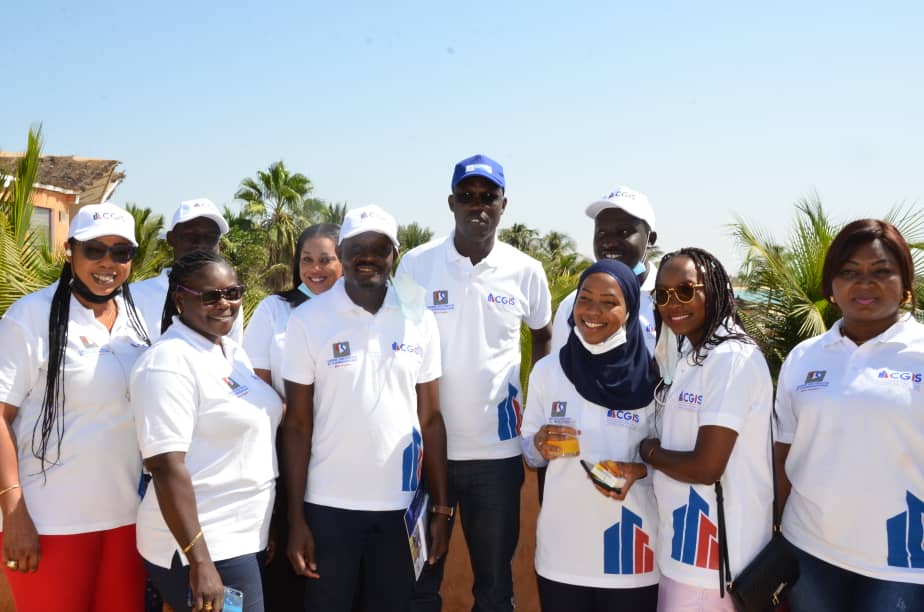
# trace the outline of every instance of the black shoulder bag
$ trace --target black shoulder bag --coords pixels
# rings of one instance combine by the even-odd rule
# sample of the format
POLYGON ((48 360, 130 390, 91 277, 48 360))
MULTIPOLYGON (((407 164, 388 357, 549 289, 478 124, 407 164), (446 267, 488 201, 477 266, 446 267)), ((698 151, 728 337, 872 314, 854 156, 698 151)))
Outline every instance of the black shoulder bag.
POLYGON ((771 463, 773 483, 772 530, 771 540, 735 579, 733 579, 729 561, 722 488, 720 482, 715 483, 718 519, 719 559, 719 579, 720 593, 723 597, 726 588, 738 612, 770 612, 782 602, 787 591, 795 584, 799 577, 799 569, 798 560, 781 534, 781 519, 777 507, 776 475, 775 462, 773 458, 773 434, 771 425, 771 463))

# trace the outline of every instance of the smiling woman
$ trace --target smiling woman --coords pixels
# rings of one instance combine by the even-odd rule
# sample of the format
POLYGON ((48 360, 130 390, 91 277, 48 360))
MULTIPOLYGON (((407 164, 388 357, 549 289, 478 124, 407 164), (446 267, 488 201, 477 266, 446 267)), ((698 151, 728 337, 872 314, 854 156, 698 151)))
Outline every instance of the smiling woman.
POLYGON ((73 608, 136 609, 143 595, 144 571, 134 543, 141 466, 128 403, 128 372, 150 342, 125 284, 135 252, 134 220, 127 212, 111 204, 84 206, 72 220, 66 245, 66 259, 59 281, 14 303, 0 322, 0 402, 0 506, 3 520, 2 547, 6 572, 19 612, 61 609, 61 594, 65 592, 73 608))
POLYGON ((228 337, 240 307, 244 289, 230 265, 214 252, 200 251, 187 254, 177 261, 169 273, 168 307, 169 327, 135 368, 131 378, 132 403, 141 455, 153 478, 155 495, 149 487, 138 514, 138 549, 144 559, 152 583, 174 610, 188 610, 187 594, 191 592, 195 610, 220 609, 225 584, 244 593, 244 611, 262 612, 263 596, 256 554, 267 546, 270 514, 272 507, 277 469, 274 439, 282 413, 282 401, 272 388, 257 377, 243 349, 228 337))

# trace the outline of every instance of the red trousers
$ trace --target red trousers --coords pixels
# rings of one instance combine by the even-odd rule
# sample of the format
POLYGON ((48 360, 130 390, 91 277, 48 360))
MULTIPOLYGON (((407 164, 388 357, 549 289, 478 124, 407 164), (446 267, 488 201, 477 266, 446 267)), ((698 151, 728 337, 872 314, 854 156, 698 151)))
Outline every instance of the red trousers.
POLYGON ((88 612, 119 611, 134 612, 143 610, 145 572, 141 558, 137 551, 134 524, 110 530, 59 536, 39 536, 40 558, 38 570, 32 574, 3 568, 12 590, 17 612, 88 612))

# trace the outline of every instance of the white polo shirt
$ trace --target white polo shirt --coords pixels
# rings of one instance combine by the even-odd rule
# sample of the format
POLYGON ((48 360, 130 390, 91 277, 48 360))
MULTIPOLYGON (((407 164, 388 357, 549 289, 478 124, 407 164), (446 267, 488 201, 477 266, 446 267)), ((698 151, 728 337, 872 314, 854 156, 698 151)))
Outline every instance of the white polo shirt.
MULTIPOLYGON (((668 450, 689 451, 694 449, 699 428, 708 425, 736 430, 738 436, 722 477, 730 566, 733 575, 740 573, 770 539, 772 518, 771 510, 773 494, 770 460, 770 424, 773 393, 771 379, 764 357, 756 345, 730 339, 712 349, 701 366, 693 366, 690 345, 685 339, 683 347, 684 355, 678 363, 663 411, 661 446, 668 450)), ((654 483, 660 518, 657 557, 662 574, 681 583, 707 589, 718 589, 718 524, 714 485, 691 484, 677 481, 656 469, 654 483)))
POLYGON ((522 322, 532 329, 544 328, 551 319, 550 295, 544 270, 539 262, 507 244, 497 241, 487 257, 474 266, 469 258, 458 254, 452 235, 429 242, 406 253, 401 260, 398 274, 407 273, 425 289, 426 306, 435 316, 439 326, 442 352, 445 358, 440 386, 440 400, 447 433, 447 451, 449 460, 476 460, 509 458, 520 454, 518 437, 523 401, 520 380, 520 343, 522 322))
POLYGON ((278 295, 271 295, 261 301, 251 316, 243 335, 243 346, 254 368, 270 370, 273 388, 283 397, 285 396, 283 373, 283 366, 286 332, 289 318, 294 309, 291 304, 278 295))
POLYGON ((789 353, 779 375, 776 407, 780 420, 779 442, 791 444, 785 468, 792 486, 783 517, 783 533, 795 546, 837 567, 880 580, 924 584, 924 326, 908 315, 881 334, 859 346, 841 334, 841 320, 823 335, 802 342, 789 353))
POLYGON ((383 306, 374 315, 354 303, 345 292, 344 282, 341 278, 330 290, 300 305, 289 319, 284 366, 284 378, 303 385, 314 385, 314 424, 305 495, 305 502, 343 509, 379 511, 403 509, 409 505, 420 480, 423 445, 418 416, 416 385, 432 381, 440 377, 440 353, 437 327, 432 314, 424 311, 421 323, 404 319, 393 289, 389 286, 383 306))
MULTIPOLYGON (((183 452, 195 493, 199 521, 212 559, 222 560, 260 551, 266 547, 277 469, 275 446, 275 434, 282 415, 282 402, 274 390, 255 375, 244 351, 232 340, 224 337, 220 347, 185 325, 177 317, 166 333, 138 361, 131 376, 131 393, 138 443, 145 458, 171 452, 183 452)), ((170 567, 172 558, 187 542, 177 543, 167 526, 152 486, 148 488, 138 513, 137 540, 139 553, 150 562, 161 567, 170 567)))
MULTIPOLYGON (((171 268, 164 268, 158 276, 135 282, 131 284, 129 289, 138 312, 145 324, 151 341, 156 341, 160 336, 161 320, 169 284, 168 275, 171 268)), ((229 337, 240 345, 243 337, 243 308, 241 308, 231 330, 229 337)))
POLYGON ((594 463, 605 459, 628 462, 641 462, 637 448, 643 439, 654 436, 654 404, 640 410, 624 411, 617 406, 605 407, 584 400, 562 371, 557 353, 552 353, 537 362, 530 376, 529 393, 521 434, 524 449, 529 457, 534 449, 533 438, 538 430, 555 417, 572 417, 579 431, 580 457, 554 459, 548 463, 542 506, 538 518, 535 563, 537 573, 547 579, 567 584, 601 588, 632 588, 654 585, 659 580, 654 551, 657 532, 658 514, 650 475, 633 484, 624 503, 598 493, 580 463, 581 459, 594 463))
POLYGON ((41 462, 33 453, 33 443, 40 444, 40 428, 33 439, 33 431, 41 417, 49 355, 48 323, 52 298, 57 287, 56 283, 22 298, 8 309, 0 323, 0 401, 19 408, 12 427, 17 441, 20 482, 29 512, 38 532, 43 535, 61 535, 106 530, 134 523, 139 502, 138 489, 141 472, 141 463, 128 398, 129 375, 136 359, 147 347, 131 327, 122 297, 115 297, 118 313, 111 332, 97 321, 92 311, 71 296, 62 383, 64 405, 56 423, 64 428, 58 456, 58 435, 53 433, 47 445, 46 471, 43 476, 41 462))
MULTIPOLYGON (((639 318, 649 352, 653 355, 656 343, 656 327, 654 315, 654 304, 651 292, 655 287, 655 282, 657 274, 657 268, 652 264, 648 263, 648 274, 644 283, 640 289, 639 318)), ((575 289, 560 302, 554 318, 552 336, 552 353, 557 353, 566 343, 571 330, 568 324, 568 319, 572 312, 576 297, 577 289, 575 289)))

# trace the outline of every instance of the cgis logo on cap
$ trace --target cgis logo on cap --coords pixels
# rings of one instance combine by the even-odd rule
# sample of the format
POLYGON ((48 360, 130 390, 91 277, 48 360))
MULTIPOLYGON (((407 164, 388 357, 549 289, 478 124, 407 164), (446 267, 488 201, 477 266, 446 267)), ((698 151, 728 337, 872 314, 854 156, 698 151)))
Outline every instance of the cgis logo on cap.
POLYGON ((635 199, 637 194, 626 191, 618 190, 618 189, 610 193, 603 199, 607 200, 611 200, 617 198, 635 199))
POLYGON ((105 220, 113 220, 123 222, 127 221, 126 215, 115 212, 110 212, 95 212, 92 218, 94 221, 105 220))
POLYGON ((467 173, 479 170, 486 172, 493 175, 494 174, 494 170, 490 165, 486 164, 470 164, 465 166, 465 172, 467 173))

